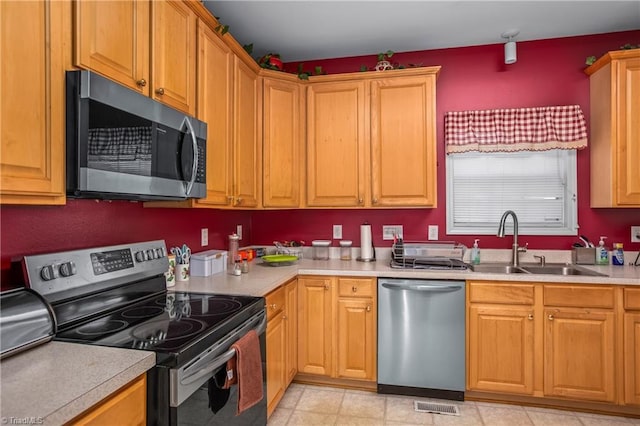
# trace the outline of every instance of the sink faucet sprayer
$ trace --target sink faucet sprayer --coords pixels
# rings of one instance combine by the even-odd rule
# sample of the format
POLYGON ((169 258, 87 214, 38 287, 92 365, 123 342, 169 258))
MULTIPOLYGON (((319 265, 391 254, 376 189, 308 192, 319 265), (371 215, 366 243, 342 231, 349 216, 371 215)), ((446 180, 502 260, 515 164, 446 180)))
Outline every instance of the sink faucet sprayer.
POLYGON ((497 236, 501 238, 505 237, 505 224, 507 216, 511 215, 513 220, 514 226, 511 264, 515 267, 519 267, 519 252, 526 252, 527 247, 518 247, 518 220, 515 212, 511 210, 506 210, 503 214, 500 220, 497 236))

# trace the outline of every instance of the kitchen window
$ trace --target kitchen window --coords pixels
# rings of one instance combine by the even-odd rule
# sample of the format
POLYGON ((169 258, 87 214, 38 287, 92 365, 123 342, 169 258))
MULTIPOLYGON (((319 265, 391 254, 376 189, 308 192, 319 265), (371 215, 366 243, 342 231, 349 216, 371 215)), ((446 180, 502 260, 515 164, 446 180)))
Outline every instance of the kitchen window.
MULTIPOLYGON (((504 210, 513 210, 518 217, 520 235, 577 235, 577 190, 576 151, 572 149, 568 150, 554 149, 546 151, 492 152, 470 152, 447 155, 446 163, 447 185, 447 233, 457 235, 467 234, 476 235, 496 235, 500 218, 504 210)), ((507 224, 512 233, 513 225, 509 220, 507 224)))

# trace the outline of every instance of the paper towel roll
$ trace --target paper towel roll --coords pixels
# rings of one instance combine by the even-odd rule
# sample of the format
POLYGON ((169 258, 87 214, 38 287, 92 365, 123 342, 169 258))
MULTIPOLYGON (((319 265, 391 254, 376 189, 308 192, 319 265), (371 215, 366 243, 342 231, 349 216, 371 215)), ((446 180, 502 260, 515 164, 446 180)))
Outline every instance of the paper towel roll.
POLYGON ((361 245, 361 253, 360 258, 363 260, 369 260, 373 259, 373 250, 371 228, 371 224, 362 224, 360 228, 361 236, 360 247, 361 245))

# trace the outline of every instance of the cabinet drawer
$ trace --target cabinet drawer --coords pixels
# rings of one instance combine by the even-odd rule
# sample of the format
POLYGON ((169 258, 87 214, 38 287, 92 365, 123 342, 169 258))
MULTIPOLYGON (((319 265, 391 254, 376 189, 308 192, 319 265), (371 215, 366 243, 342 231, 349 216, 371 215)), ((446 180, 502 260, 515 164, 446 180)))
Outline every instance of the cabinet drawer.
POLYGON ((469 282, 469 301, 472 303, 487 303, 532 305, 534 302, 534 284, 491 283, 487 282, 469 282))
POLYGON ((613 308, 614 304, 614 295, 613 288, 607 287, 587 286, 565 285, 544 285, 544 305, 548 306, 583 307, 606 308, 613 308))
POLYGON ((375 292, 375 279, 363 279, 339 278, 339 297, 372 297, 375 292))
POLYGON ((640 310, 640 288, 635 289, 629 288, 624 288, 624 306, 626 310, 640 310))
POLYGON ((267 319, 269 320, 277 314, 282 312, 284 308, 286 298, 285 293, 285 287, 280 287, 267 295, 265 299, 267 307, 266 309, 267 313, 267 319))

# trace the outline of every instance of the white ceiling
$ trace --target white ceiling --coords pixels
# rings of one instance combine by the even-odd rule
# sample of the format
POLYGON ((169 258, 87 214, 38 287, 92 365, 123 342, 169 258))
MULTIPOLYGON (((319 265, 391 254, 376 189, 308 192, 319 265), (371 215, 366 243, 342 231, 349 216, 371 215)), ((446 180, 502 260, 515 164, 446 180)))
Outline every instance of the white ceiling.
POLYGON ((254 43, 253 57, 259 57, 268 52, 280 53, 284 62, 374 54, 388 50, 402 52, 501 43, 501 33, 515 29, 520 31, 515 41, 533 40, 640 29, 640 0, 628 1, 445 1, 313 1, 297 0, 285 1, 203 0, 203 4, 224 24, 229 25, 231 33, 241 45, 254 43))

